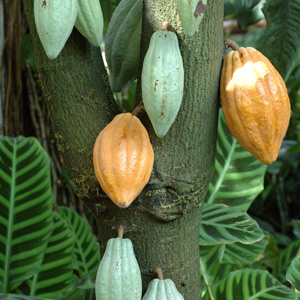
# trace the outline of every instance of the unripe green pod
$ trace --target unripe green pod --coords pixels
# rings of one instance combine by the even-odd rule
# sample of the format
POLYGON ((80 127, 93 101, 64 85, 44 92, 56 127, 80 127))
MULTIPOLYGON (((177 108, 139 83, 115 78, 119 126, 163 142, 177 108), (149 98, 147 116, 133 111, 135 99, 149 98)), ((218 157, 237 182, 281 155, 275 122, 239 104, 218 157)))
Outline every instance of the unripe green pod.
POLYGON ((152 35, 149 47, 143 62, 142 77, 142 92, 145 109, 150 119, 156 134, 159 137, 164 137, 174 122, 180 108, 182 101, 184 82, 184 72, 182 59, 176 34, 172 32, 164 31, 157 31, 152 35))
POLYGON ((99 0, 78 0, 78 13, 76 21, 75 26, 82 35, 94 46, 99 47, 101 43, 103 34, 103 16, 99 0))
POLYGON ((49 59, 53 60, 59 55, 63 48, 73 29, 76 20, 78 7, 78 0, 34 0, 34 15, 37 32, 42 44, 45 51, 49 59))
POLYGON ((146 292, 142 300, 184 300, 183 296, 179 293, 174 283, 171 279, 166 279, 160 280, 162 279, 155 279, 150 282, 146 292))
POLYGON ((105 48, 105 54, 110 74, 110 82, 112 91, 119 92, 126 88, 131 82, 137 78, 138 70, 139 66, 140 50, 141 34, 142 18, 143 0, 121 0, 121 1, 115 10, 110 21, 106 37, 105 48))
POLYGON ((134 254, 132 243, 129 239, 124 239, 117 237, 119 238, 113 238, 108 241, 106 249, 98 269, 95 286, 96 300, 140 300, 142 295, 142 282, 140 270, 134 254))
POLYGON ((179 15, 185 34, 189 36, 192 36, 195 32, 203 18, 206 8, 207 0, 177 0, 177 11, 179 15))

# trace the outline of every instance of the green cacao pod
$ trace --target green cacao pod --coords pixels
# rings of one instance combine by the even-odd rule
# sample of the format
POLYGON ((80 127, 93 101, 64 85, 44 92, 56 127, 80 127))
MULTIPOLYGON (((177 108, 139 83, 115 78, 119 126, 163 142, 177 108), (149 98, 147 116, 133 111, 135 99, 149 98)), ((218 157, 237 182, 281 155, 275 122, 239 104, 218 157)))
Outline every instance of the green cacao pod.
POLYGON ((135 257, 132 242, 128 239, 124 239, 119 237, 117 238, 113 238, 108 241, 106 249, 98 269, 95 286, 96 300, 140 300, 142 295, 142 280, 139 266, 135 257))
POLYGON ((142 18, 143 0, 121 0, 121 1, 115 10, 110 21, 107 33, 105 47, 105 53, 110 75, 110 82, 112 91, 119 92, 126 88, 131 82, 137 78, 138 70, 139 66, 140 50, 141 32, 142 18))
POLYGON ((76 21, 75 26, 82 35, 93 45, 99 48, 102 40, 103 30, 103 16, 99 0, 78 0, 78 13, 76 21))
POLYGON ((49 59, 53 60, 59 55, 72 31, 76 20, 78 8, 78 0, 34 0, 34 15, 37 32, 46 53, 49 59))
POLYGON ((164 137, 174 122, 180 108, 182 100, 184 83, 184 72, 182 59, 176 34, 172 32, 164 31, 157 31, 152 35, 149 46, 143 63, 142 76, 142 93, 145 109, 150 119, 156 134, 159 137, 164 137))
POLYGON ((142 300, 184 300, 183 296, 180 294, 176 287, 174 283, 171 279, 166 279, 160 280, 162 279, 155 279, 150 282, 146 292, 142 300))
POLYGON ((177 0, 177 9, 182 25, 183 28, 186 35, 191 36, 194 34, 203 18, 206 8, 207 0, 177 0))

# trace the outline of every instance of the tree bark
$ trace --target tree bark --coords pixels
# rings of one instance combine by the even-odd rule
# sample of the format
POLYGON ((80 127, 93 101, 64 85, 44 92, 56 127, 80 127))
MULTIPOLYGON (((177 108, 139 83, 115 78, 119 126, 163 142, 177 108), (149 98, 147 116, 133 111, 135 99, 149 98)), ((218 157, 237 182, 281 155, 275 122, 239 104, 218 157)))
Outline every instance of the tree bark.
MULTIPOLYGON (((201 215, 201 209, 214 167, 215 148, 217 132, 217 126, 219 79, 224 46, 223 37, 223 1, 217 0, 208 1, 207 9, 203 20, 194 36, 190 38, 184 36, 176 10, 176 0, 144 0, 144 9, 141 62, 147 49, 151 35, 155 30, 159 30, 165 20, 170 22, 171 28, 178 36, 185 69, 185 86, 182 106, 175 122, 167 135, 162 140, 156 137, 146 114, 138 115, 148 130, 154 151, 155 159, 154 167, 149 183, 140 195, 128 209, 121 209, 114 205, 101 190, 95 177, 92 162, 92 152, 94 141, 101 130, 118 112, 108 84, 108 80, 99 49, 90 45, 75 29, 59 57, 52 62, 47 59, 37 36, 33 18, 33 0, 23 0, 35 49, 36 63, 44 96, 51 117, 58 146, 70 175, 77 194, 86 201, 96 217, 102 254, 105 249, 107 240, 117 236, 117 228, 121 223, 125 228, 125 237, 129 237, 133 242, 136 255, 142 271, 144 292, 150 280, 154 278, 154 270, 158 265, 163 269, 165 278, 171 278, 186 300, 197 300, 201 298, 200 283, 199 248, 198 244, 201 215)), ((137 103, 141 102, 141 93, 139 88, 137 98, 137 103)))

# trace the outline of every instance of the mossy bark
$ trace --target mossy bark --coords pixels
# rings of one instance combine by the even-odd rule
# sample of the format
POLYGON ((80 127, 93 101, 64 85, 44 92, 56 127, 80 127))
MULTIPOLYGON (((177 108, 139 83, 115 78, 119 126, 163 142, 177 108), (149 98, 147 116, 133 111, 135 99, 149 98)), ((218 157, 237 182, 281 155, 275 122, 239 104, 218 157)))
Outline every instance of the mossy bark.
MULTIPOLYGON (((176 0, 144 0, 144 6, 141 63, 147 49, 151 35, 155 30, 159 30, 165 20, 170 22, 171 28, 178 36, 184 62, 185 76, 185 88, 182 106, 175 122, 167 135, 162 140, 156 137, 146 114, 138 115, 148 130, 155 154, 154 168, 149 183, 141 194, 128 209, 121 209, 114 205, 101 191, 93 172, 92 159, 93 143, 99 133, 118 111, 108 85, 107 74, 98 49, 90 45, 75 29, 59 57, 53 61, 48 60, 37 37, 33 17, 33 0, 23 0, 34 45, 37 66, 44 95, 51 118, 57 142, 77 194, 85 200, 96 216, 102 253, 108 239, 117 235, 117 228, 121 223, 125 228, 125 237, 129 237, 133 242, 136 255, 142 271, 144 291, 152 278, 155 267, 159 266, 163 269, 165 278, 171 278, 186 300, 200 300, 200 273, 198 240, 202 205, 214 167, 214 162, 217 126, 219 80, 224 47, 222 26, 223 16, 223 1, 217 0, 208 1, 207 9, 203 20, 194 36, 190 38, 184 36, 176 10, 176 0)), ((140 89, 138 89, 137 104, 141 101, 140 89)))

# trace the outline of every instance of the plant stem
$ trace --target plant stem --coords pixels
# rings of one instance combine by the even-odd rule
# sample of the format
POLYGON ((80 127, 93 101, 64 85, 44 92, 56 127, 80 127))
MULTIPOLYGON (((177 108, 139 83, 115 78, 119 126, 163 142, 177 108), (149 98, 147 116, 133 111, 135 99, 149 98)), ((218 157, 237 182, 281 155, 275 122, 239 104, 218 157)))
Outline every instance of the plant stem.
POLYGON ((145 110, 144 107, 144 105, 142 104, 140 104, 136 106, 132 112, 132 115, 137 116, 137 114, 145 110))
POLYGON ((121 240, 123 238, 124 230, 124 228, 121 224, 118 228, 118 236, 121 240))
POLYGON ((233 50, 237 50, 241 47, 234 41, 229 39, 225 39, 226 48, 230 48, 229 47, 233 49, 233 50))
POLYGON ((156 273, 159 280, 163 280, 164 279, 162 269, 160 267, 156 267, 155 269, 155 273, 156 273))
POLYGON ((163 21, 162 30, 163 31, 168 31, 168 30, 170 23, 166 21, 164 23, 163 21))

